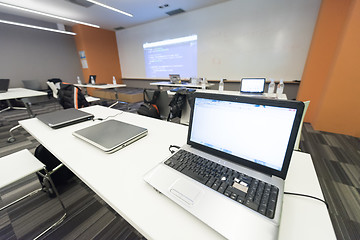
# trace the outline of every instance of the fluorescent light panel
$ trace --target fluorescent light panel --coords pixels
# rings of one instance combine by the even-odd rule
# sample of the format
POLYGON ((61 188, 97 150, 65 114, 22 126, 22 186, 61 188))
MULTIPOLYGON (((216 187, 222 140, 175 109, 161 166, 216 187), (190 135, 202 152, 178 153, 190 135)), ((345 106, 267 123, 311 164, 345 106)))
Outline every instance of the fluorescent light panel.
POLYGON ((0 24, 1 23, 12 25, 25 27, 30 28, 42 30, 49 31, 53 32, 66 34, 71 35, 76 35, 76 33, 72 32, 65 31, 49 28, 42 27, 33 25, 26 24, 14 22, 10 21, 0 20, 0 24))
POLYGON ((143 48, 148 48, 162 46, 167 45, 180 43, 185 42, 193 41, 197 40, 197 35, 193 35, 189 36, 173 39, 164 40, 156 42, 148 43, 143 44, 143 48))
POLYGON ((73 22, 79 24, 81 24, 97 28, 100 28, 100 26, 92 24, 79 21, 67 18, 54 15, 42 12, 21 7, 0 2, 0 6, 8 7, 11 8, 28 12, 33 13, 44 16, 58 19, 66 21, 73 22))
POLYGON ((93 3, 102 7, 107 8, 111 10, 115 11, 130 17, 133 17, 133 15, 129 13, 125 12, 110 6, 99 2, 98 1, 90 0, 86 0, 89 2, 93 3))

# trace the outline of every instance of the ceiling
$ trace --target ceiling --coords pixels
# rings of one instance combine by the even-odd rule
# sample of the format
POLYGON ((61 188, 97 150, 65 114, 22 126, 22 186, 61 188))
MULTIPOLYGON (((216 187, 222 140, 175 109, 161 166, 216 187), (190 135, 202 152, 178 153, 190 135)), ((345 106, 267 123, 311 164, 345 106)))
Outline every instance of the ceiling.
MULTIPOLYGON (((91 3, 85 0, 0 0, 0 3, 5 3, 60 16, 98 25, 103 29, 114 30, 120 27, 125 28, 142 24, 171 16, 166 13, 180 8, 186 12, 223 2, 229 0, 96 0, 100 2, 129 13, 134 17, 129 17, 111 10, 102 7, 91 3), (86 7, 81 5, 87 5, 86 7)), ((70 26, 74 25, 74 23, 42 16, 32 13, 28 13, 23 11, 0 6, 0 21, 1 19, 1 14, 4 13, 48 22, 59 23, 70 26)))

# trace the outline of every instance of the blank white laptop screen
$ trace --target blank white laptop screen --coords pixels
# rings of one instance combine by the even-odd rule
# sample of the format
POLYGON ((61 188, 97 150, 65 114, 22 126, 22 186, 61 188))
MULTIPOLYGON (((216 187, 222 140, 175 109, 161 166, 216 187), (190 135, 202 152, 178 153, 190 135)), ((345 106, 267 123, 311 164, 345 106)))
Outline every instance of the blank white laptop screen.
POLYGON ((265 84, 265 78, 243 78, 241 81, 241 87, 240 91, 244 93, 262 93, 264 92, 265 84))
POLYGON ((219 100, 199 98, 195 100, 190 140, 197 143, 244 159, 276 170, 281 171, 297 109, 292 109, 281 107, 268 106, 219 100))

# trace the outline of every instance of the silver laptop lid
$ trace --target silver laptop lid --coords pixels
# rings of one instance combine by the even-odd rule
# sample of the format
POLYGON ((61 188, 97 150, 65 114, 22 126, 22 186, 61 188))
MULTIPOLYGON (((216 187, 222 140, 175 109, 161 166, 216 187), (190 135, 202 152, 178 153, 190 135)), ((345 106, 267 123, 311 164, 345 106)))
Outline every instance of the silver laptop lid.
POLYGON ((242 78, 240 92, 243 93, 261 94, 264 93, 265 84, 266 80, 265 78, 242 78))
POLYGON ((235 163, 240 164, 270 175, 274 175, 279 177, 285 179, 302 115, 304 105, 302 102, 277 100, 245 97, 230 95, 195 93, 194 105, 191 112, 187 144, 204 151, 222 157, 235 163))
POLYGON ((59 128, 85 121, 93 119, 94 116, 92 114, 81 111, 74 108, 68 108, 70 109, 66 109, 58 111, 37 115, 36 118, 37 118, 44 123, 52 128, 59 128))
POLYGON ((106 152, 112 152, 118 150, 147 135, 147 129, 130 124, 123 122, 115 120, 108 120, 97 124, 74 132, 73 135, 97 147, 106 152))
POLYGON ((178 74, 169 74, 170 82, 175 84, 180 83, 181 83, 180 75, 178 74))
POLYGON ((0 79, 0 93, 7 92, 8 90, 10 80, 8 79, 0 79))

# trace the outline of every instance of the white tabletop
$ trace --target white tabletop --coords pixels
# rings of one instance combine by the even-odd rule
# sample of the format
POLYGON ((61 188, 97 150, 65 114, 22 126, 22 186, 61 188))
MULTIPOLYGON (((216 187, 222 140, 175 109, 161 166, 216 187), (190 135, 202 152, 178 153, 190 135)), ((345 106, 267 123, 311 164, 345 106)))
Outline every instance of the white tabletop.
MULTIPOLYGON (((187 127, 182 125, 124 112, 99 106, 91 106, 81 110, 95 114, 95 118, 113 116, 118 120, 147 128, 149 132, 147 136, 112 154, 108 154, 71 135, 74 131, 94 124, 98 122, 89 121, 55 130, 50 128, 35 118, 21 121, 19 122, 24 128, 57 157, 94 191, 115 210, 148 239, 166 240, 171 239, 224 239, 220 235, 164 196, 158 193, 143 180, 143 176, 158 163, 170 155, 168 148, 170 144, 181 146, 186 143, 187 127)), ((327 211, 323 204, 316 201, 301 198, 297 199, 292 196, 285 196, 283 211, 283 218, 287 221, 282 221, 280 232, 281 239, 300 239, 304 233, 303 228, 315 235, 321 234, 324 230, 330 237, 329 239, 335 239, 327 211), (310 217, 319 223, 317 225, 313 225, 306 221, 310 217), (296 230, 296 238, 287 238, 293 235, 292 229, 296 230), (321 214, 310 216, 311 212, 321 212, 321 214), (305 205, 309 211, 302 211, 305 205), (291 215, 295 210, 297 215, 291 215), (296 225, 301 221, 301 227, 296 225)), ((303 191, 298 186, 305 184, 306 189, 317 196, 322 197, 315 173, 311 164, 311 159, 303 154, 294 152, 292 165, 302 162, 299 166, 291 167, 287 181, 286 189, 303 191), (299 176, 307 176, 310 183, 299 180, 299 176)))
MULTIPOLYGON (((200 84, 193 84, 185 82, 183 83, 175 84, 177 83, 172 83, 168 81, 164 81, 166 82, 153 82, 149 84, 155 86, 172 87, 178 87, 195 88, 202 88, 202 85, 200 84)), ((213 84, 208 83, 204 86, 209 87, 215 85, 213 84)))
POLYGON ((73 84, 78 87, 91 88, 107 89, 114 88, 119 88, 126 87, 126 84, 102 84, 104 85, 100 84, 96 85, 97 84, 73 84))
POLYGON ((43 96, 47 95, 47 93, 45 92, 32 90, 24 88, 9 88, 7 92, 3 93, 0 93, 0 100, 6 100, 13 99, 30 97, 43 96))
POLYGON ((224 90, 224 91, 204 89, 200 89, 195 91, 200 92, 210 93, 221 94, 235 95, 242 96, 252 96, 268 98, 274 98, 283 100, 287 100, 287 98, 286 94, 282 93, 283 94, 271 93, 265 93, 258 95, 254 95, 242 93, 239 91, 230 91, 224 90))
POLYGON ((44 165, 38 160, 26 149, 19 151, 14 153, 0 158, 0 188, 1 188, 22 178, 43 169, 44 165))

